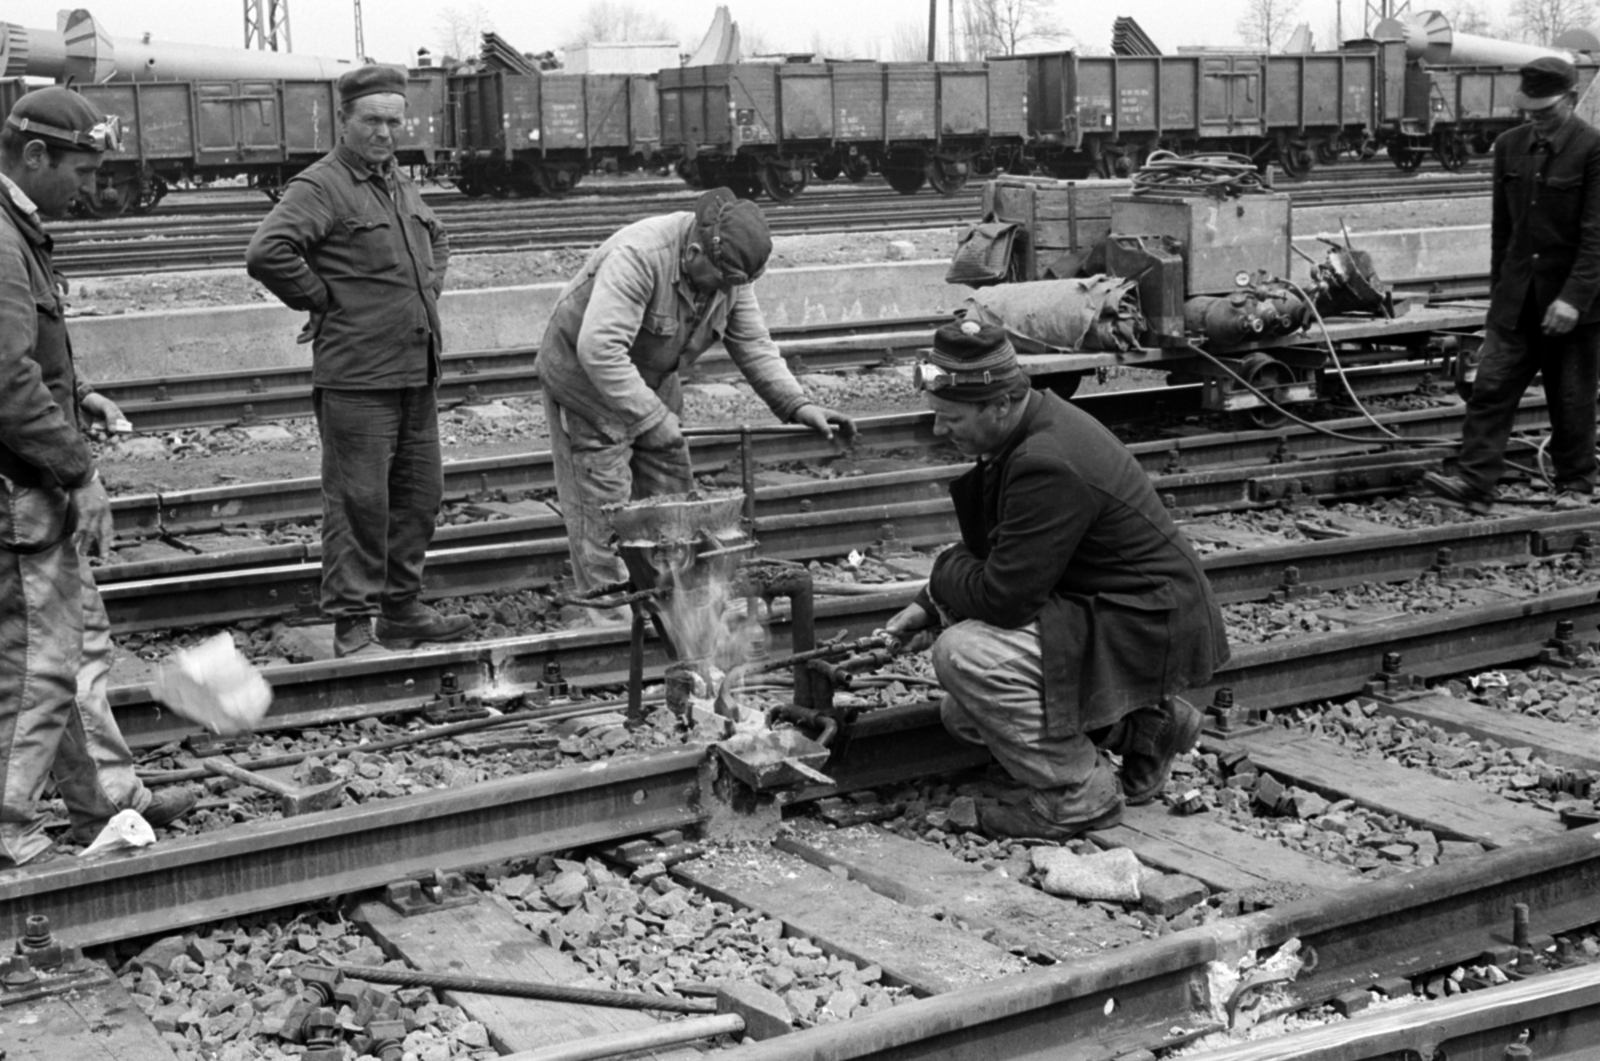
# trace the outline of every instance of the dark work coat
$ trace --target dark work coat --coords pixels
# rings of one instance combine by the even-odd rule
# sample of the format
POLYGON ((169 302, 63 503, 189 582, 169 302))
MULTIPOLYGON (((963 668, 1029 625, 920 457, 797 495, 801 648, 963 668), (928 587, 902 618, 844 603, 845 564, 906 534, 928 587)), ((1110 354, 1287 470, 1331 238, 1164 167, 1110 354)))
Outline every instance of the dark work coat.
POLYGON ((1040 621, 1047 735, 1067 736, 1111 725, 1128 713, 1208 679, 1229 656, 1222 618, 1199 560, 1165 511, 1148 477, 1125 446, 1093 418, 1050 393, 1034 391, 1015 434, 994 454, 950 485, 962 533, 962 543, 939 556, 927 587, 932 600, 954 614, 1009 629, 1040 621))
POLYGON ((1491 237, 1491 302, 1487 323, 1506 330, 1516 330, 1530 296, 1539 320, 1558 297, 1579 310, 1579 325, 1600 322, 1600 182, 1600 132, 1574 115, 1550 137, 1550 151, 1534 150, 1534 128, 1528 124, 1517 126, 1495 140, 1491 237))

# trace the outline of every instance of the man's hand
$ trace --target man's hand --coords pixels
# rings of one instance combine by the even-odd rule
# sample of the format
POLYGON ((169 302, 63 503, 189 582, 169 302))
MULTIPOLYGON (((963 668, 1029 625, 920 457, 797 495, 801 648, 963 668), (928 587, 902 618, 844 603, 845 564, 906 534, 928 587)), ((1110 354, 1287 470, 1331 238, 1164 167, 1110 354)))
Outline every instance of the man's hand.
POLYGON ((71 502, 75 511, 77 525, 72 538, 81 555, 102 558, 107 554, 114 535, 113 522, 109 497, 97 475, 91 482, 72 491, 71 502))
POLYGON ((807 404, 800 407, 793 415, 792 422, 804 425, 831 440, 835 438, 836 430, 848 441, 856 436, 857 429, 853 419, 843 413, 815 404, 807 404))
POLYGON ((116 403, 99 392, 90 392, 79 405, 82 410, 103 424, 108 433, 129 433, 133 428, 116 403))
POLYGON ((679 417, 669 410, 663 419, 636 438, 635 445, 642 449, 670 451, 680 449, 684 443, 679 417))
POLYGON ((898 651, 919 632, 924 630, 932 624, 934 617, 920 604, 914 602, 908 605, 889 620, 882 632, 888 634, 893 640, 893 648, 898 651))
POLYGON ((1580 315, 1578 309, 1564 300, 1558 299, 1548 307, 1542 323, 1542 330, 1545 335, 1555 336, 1567 334, 1573 330, 1577 323, 1580 315))
POLYGON ((321 331, 326 315, 326 311, 319 312, 312 311, 301 331, 296 338, 296 344, 307 344, 313 342, 321 331))

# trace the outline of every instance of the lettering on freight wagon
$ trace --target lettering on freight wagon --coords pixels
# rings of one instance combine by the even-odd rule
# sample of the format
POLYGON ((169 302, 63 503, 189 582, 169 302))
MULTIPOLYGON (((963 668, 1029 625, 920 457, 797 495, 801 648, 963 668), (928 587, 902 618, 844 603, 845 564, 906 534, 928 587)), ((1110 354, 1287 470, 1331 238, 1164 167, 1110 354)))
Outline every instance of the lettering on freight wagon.
POLYGON ((1150 105, 1151 92, 1150 88, 1125 87, 1119 90, 1120 112, 1125 120, 1131 123, 1149 123, 1151 114, 1150 105))

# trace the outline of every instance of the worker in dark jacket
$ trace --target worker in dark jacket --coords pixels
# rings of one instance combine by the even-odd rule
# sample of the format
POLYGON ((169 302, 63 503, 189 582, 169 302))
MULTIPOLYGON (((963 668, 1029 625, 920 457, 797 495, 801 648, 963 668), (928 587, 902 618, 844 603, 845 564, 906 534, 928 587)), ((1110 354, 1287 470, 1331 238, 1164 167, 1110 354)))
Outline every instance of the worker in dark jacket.
POLYGON ((424 561, 444 492, 436 401, 442 334, 438 308, 448 256, 447 234, 414 185, 394 164, 395 142, 405 122, 406 74, 396 67, 370 65, 348 72, 338 82, 342 144, 290 181, 281 199, 256 232, 247 253, 248 271, 290 307, 311 314, 302 339, 313 345, 314 407, 321 435, 323 499, 321 608, 335 620, 335 655, 348 656, 465 637, 473 627, 467 616, 444 617, 420 601, 424 561))
POLYGON ((1163 792, 1175 756, 1194 747, 1201 714, 1175 694, 1209 679, 1229 655, 1222 618, 1198 559, 1178 531, 1139 464, 1107 428, 1053 394, 1032 389, 1003 330, 969 321, 939 328, 929 360, 917 366, 917 379, 935 416, 935 430, 978 464, 951 485, 962 541, 938 557, 923 595, 892 619, 887 630, 903 641, 929 626, 945 625, 932 651, 936 673, 946 693, 941 713, 948 731, 965 742, 987 747, 1009 776, 1027 788, 1026 797, 981 808, 981 825, 991 835, 1065 838, 1118 823, 1125 803, 1145 803, 1163 792), (1121 754, 1120 778, 1104 752, 1121 754))
POLYGON ((37 808, 47 779, 54 779, 78 840, 89 841, 118 810, 136 809, 153 825, 166 825, 194 807, 194 794, 173 786, 154 796, 139 780, 104 691, 110 649, 109 624, 86 557, 104 555, 112 540, 111 506, 80 428, 79 409, 120 420, 116 407, 77 380, 51 248, 39 216, 64 217, 76 196, 94 194, 102 153, 117 146, 117 127, 76 93, 58 87, 23 94, 0 131, 0 870, 37 859, 51 847, 37 808))
POLYGON ((1493 505, 1518 404, 1533 378, 1541 373, 1553 429, 1548 455, 1556 508, 1575 509, 1589 506, 1596 484, 1596 406, 1600 351, 1600 132, 1574 114, 1578 72, 1567 61, 1549 56, 1523 66, 1516 101, 1529 120, 1499 137, 1494 145, 1490 274, 1492 288, 1483 347, 1467 408, 1458 477, 1429 472, 1424 481, 1436 493, 1480 515, 1493 505))

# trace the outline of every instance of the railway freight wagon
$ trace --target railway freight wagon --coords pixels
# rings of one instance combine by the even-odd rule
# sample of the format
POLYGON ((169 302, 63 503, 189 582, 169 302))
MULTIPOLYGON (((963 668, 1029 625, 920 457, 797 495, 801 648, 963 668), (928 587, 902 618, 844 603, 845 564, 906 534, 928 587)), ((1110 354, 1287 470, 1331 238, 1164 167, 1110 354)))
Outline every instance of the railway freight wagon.
POLYGON ((562 194, 577 184, 585 173, 601 165, 632 170, 657 161, 660 140, 655 76, 592 74, 518 74, 492 71, 450 75, 447 84, 450 137, 457 187, 469 196, 523 197, 562 194))
MULTIPOLYGON (((1408 66, 1405 79, 1405 101, 1399 120, 1381 134, 1388 152, 1398 167, 1409 170, 1418 168, 1431 151, 1448 170, 1461 169, 1471 153, 1486 154, 1497 136, 1524 120, 1512 99, 1521 79, 1516 69, 1502 66, 1431 66, 1419 59, 1408 66)), ((1577 63, 1580 99, 1600 69, 1588 62, 1577 63)))
POLYGON ((1276 158, 1289 176, 1298 176, 1371 137, 1384 113, 1399 113, 1405 64, 1403 44, 1374 43, 1369 47, 1334 52, 1287 55, 1256 53, 1198 53, 1148 57, 1084 56, 1067 51, 1023 56, 1027 74, 1029 152, 1033 163, 1059 177, 1126 176, 1153 150, 1161 148, 1182 152, 1231 151, 1262 159, 1276 158))
MULTIPOLYGON (((178 181, 200 182, 244 176, 253 185, 274 195, 288 179, 332 149, 338 141, 336 84, 330 80, 264 80, 126 81, 71 86, 103 113, 119 117, 123 128, 121 149, 108 155, 101 168, 98 192, 89 207, 96 216, 112 216, 153 206, 178 181)), ((427 170, 437 162, 444 125, 444 81, 442 73, 419 72, 408 79, 406 124, 396 148, 400 164, 427 170)), ((30 87, 16 79, 5 81, 0 101, 8 109, 30 87)))
POLYGON ((1009 59, 970 63, 906 63, 738 64, 665 69, 659 74, 661 147, 691 184, 707 187, 724 185, 749 198, 764 191, 775 199, 790 200, 805 189, 813 172, 821 179, 834 179, 842 173, 859 180, 876 168, 895 190, 908 195, 929 184, 945 195, 961 189, 975 166, 980 167, 998 151, 1019 151, 1026 131, 1025 66, 1009 59))

